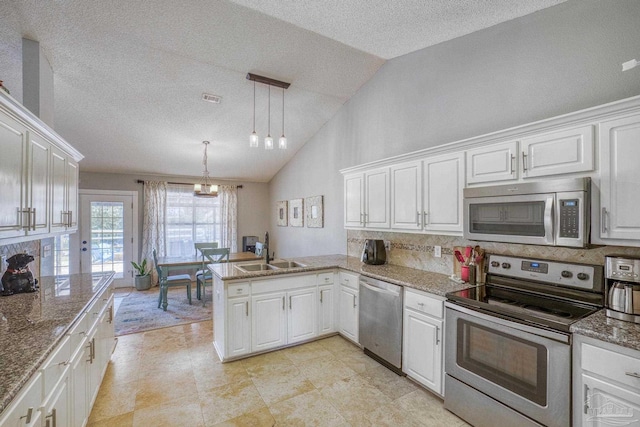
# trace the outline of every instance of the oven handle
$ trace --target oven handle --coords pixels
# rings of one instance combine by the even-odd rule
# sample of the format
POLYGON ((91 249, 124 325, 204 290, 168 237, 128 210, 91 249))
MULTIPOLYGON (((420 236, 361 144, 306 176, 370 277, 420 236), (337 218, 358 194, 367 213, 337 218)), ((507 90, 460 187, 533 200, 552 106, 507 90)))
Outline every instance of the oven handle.
POLYGON ((545 202, 544 219, 544 226, 545 234, 544 239, 546 244, 552 245, 554 242, 554 197, 548 197, 545 202))
POLYGON ((462 313, 475 318, 486 321, 491 322, 510 328, 557 341, 568 344, 570 343, 570 337, 569 335, 523 324, 511 321, 462 306, 449 301, 445 301, 445 307, 462 313))

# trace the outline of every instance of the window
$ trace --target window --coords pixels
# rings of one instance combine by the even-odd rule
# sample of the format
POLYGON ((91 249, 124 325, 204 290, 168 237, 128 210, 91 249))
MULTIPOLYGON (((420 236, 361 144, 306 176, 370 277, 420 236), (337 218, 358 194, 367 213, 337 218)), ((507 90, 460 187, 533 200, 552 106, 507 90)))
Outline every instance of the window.
POLYGON ((56 276, 67 275, 69 274, 69 263, 70 249, 69 245, 70 241, 69 234, 65 234, 63 235, 59 235, 55 237, 53 254, 54 258, 54 273, 56 276))
POLYGON ((194 197, 192 186, 176 185, 169 184, 167 188, 166 222, 165 226, 167 253, 168 257, 194 256, 194 242, 221 242, 221 229, 220 206, 218 197, 194 197))

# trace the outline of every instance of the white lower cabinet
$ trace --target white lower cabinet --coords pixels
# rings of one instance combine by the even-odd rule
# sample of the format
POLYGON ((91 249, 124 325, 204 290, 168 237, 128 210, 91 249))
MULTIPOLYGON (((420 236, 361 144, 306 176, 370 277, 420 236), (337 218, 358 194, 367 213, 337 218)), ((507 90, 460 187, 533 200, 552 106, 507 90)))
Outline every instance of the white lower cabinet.
POLYGON ((230 298, 227 303, 227 313, 229 327, 227 328, 228 338, 228 351, 229 357, 235 357, 250 353, 251 349, 251 336, 250 307, 251 302, 249 297, 239 297, 235 298, 230 298))
POLYGON ((48 399, 44 402, 43 406, 45 427, 74 427, 72 423, 72 415, 71 384, 70 367, 67 365, 64 373, 48 399))
POLYGON ((335 333, 336 329, 334 278, 335 271, 308 274, 291 274, 274 276, 247 281, 224 281, 217 277, 214 278, 214 346, 221 360, 225 361, 314 339, 320 335, 335 333))
POLYGON ((252 317, 252 351, 260 351, 282 346, 287 343, 287 325, 286 296, 286 292, 279 292, 261 295, 251 296, 252 317))
POLYGON ((331 333, 336 331, 336 321, 335 323, 336 315, 335 292, 333 283, 329 285, 322 285, 318 287, 319 295, 319 303, 320 303, 318 312, 319 314, 318 329, 319 335, 331 333))
POLYGON ((422 292, 405 288, 405 299, 403 319, 403 370, 409 377, 438 394, 443 395, 443 337, 443 300, 422 292))
POLYGON ((287 294, 289 312, 287 317, 288 321, 287 328, 287 342, 288 344, 311 339, 318 335, 317 308, 318 308, 317 287, 313 287, 289 292, 287 294))
POLYGON ((30 427, 41 426, 42 422, 42 413, 39 409, 42 402, 42 375, 39 371, 31 378, 29 382, 21 391, 11 404, 4 412, 0 420, 0 426, 7 427, 30 427))
POLYGON ((600 341, 579 335, 575 335, 573 358, 573 426, 584 426, 638 425, 640 418, 640 351, 635 350, 600 341))
POLYGON ((340 334, 354 342, 359 344, 359 308, 358 304, 359 290, 340 285, 339 306, 339 330, 340 334))

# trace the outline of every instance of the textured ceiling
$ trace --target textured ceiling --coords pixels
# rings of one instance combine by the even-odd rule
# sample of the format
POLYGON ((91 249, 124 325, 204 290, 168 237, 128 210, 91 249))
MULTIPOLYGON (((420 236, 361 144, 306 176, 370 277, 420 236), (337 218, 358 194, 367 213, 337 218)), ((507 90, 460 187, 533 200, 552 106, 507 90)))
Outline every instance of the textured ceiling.
MULTIPOLYGON (((559 0, 514 1, 439 1, 269 0, 184 0, 109 0, 6 0, 11 5, 20 36, 39 41, 54 71, 55 129, 85 156, 80 169, 86 171, 200 176, 203 140, 210 140, 209 170, 215 178, 267 182, 293 156, 382 65, 385 58, 391 58, 559 3, 559 0), (285 93, 285 125, 290 149, 269 151, 248 148, 248 136, 252 129, 253 84, 244 78, 249 71, 292 83, 285 93), (222 104, 206 103, 200 99, 203 92, 222 96, 222 104)), ((263 139, 267 132, 267 86, 257 84, 256 130, 263 139)), ((271 134, 275 140, 282 133, 282 91, 273 87, 271 95, 271 134)))

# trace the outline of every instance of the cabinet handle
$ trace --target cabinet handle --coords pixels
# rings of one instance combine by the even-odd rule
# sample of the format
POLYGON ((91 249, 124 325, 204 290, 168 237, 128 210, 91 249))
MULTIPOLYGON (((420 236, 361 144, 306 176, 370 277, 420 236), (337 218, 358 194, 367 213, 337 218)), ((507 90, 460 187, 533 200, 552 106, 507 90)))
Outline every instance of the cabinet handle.
POLYGON ((356 297, 355 295, 351 295, 353 296, 353 308, 356 308, 356 297))
POLYGON ((323 303, 323 294, 324 290, 321 290, 320 293, 320 303, 323 303))
POLYGON ((20 227, 24 230, 30 230, 31 228, 31 208, 22 209, 22 211, 19 207, 18 210, 20 218, 20 227), (24 219, 26 213, 26 225, 24 225, 24 219))
POLYGON ((36 208, 32 208, 31 210, 32 222, 30 217, 30 220, 31 230, 34 231, 36 230, 36 208))
POLYGON ((527 156, 523 150, 522 152, 523 168, 523 172, 527 172, 527 164, 526 160, 527 156))
POLYGON ((640 374, 636 372, 625 372, 625 375, 640 379, 640 374))
POLYGON ((112 304, 109 308, 109 318, 108 323, 112 324, 114 316, 113 311, 114 313, 114 308, 112 304))
POLYGON ((52 409, 51 414, 45 417, 46 419, 46 427, 56 427, 56 408, 52 409), (52 423, 51 425, 49 421, 50 417, 52 421, 52 423))
POLYGON ((607 211, 606 207, 602 207, 601 214, 601 230, 602 234, 605 234, 607 232, 606 219, 607 215, 607 211))
POLYGON ((419 228, 420 226, 420 217, 421 215, 419 211, 417 211, 416 214, 416 224, 419 228))
POLYGON ((289 296, 289 308, 291 311, 292 307, 292 298, 293 297, 289 296))
POLYGON ((516 159, 515 155, 511 155, 511 160, 510 164, 511 172, 512 176, 515 172, 515 159, 516 159))
POLYGON ((364 222, 363 218, 364 214, 362 213, 360 213, 360 224, 362 225, 364 222))
POLYGON ((583 409, 584 414, 587 414, 589 409, 588 394, 589 388, 587 384, 584 384, 583 400, 584 404, 583 409))
POLYGON ((245 302, 245 307, 246 315, 248 318, 249 314, 249 306, 248 301, 245 302))
POLYGON ((284 312, 285 308, 285 298, 283 295, 282 300, 282 309, 284 312))
POLYGON ((68 361, 64 361, 57 364, 59 366, 64 366, 69 365, 70 362, 68 361))
POLYGON ((67 226, 70 227, 72 226, 72 222, 73 222, 72 220, 73 216, 72 211, 68 211, 68 221, 67 226))
POLYGON ((423 211, 423 221, 422 221, 425 226, 427 225, 427 219, 428 213, 425 211, 423 211))
POLYGON ((436 346, 439 345, 440 341, 439 336, 439 332, 440 328, 437 326, 436 325, 436 329, 435 340, 436 340, 435 344, 436 346))
POLYGON ((33 407, 29 407, 26 415, 20 417, 20 419, 25 419, 25 424, 29 424, 31 421, 32 416, 34 408, 33 407))

